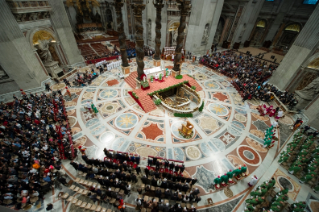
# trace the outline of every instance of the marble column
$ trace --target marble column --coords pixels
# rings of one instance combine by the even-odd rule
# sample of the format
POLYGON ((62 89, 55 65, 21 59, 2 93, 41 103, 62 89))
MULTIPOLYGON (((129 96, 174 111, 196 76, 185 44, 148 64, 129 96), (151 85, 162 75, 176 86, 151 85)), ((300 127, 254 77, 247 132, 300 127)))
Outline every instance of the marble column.
POLYGON ((250 1, 248 5, 246 6, 248 7, 246 11, 249 11, 243 15, 245 15, 245 18, 241 24, 246 23, 246 28, 242 36, 241 41, 244 42, 251 39, 252 32, 255 30, 256 24, 257 19, 260 12, 265 1, 250 1), (247 18, 247 14, 248 12, 248 16, 247 18))
POLYGON ((186 39, 185 46, 186 51, 189 51, 196 54, 205 54, 211 47, 216 31, 220 17, 224 1, 225 0, 196 0, 196 3, 192 4, 191 14, 189 18, 187 29, 187 35, 186 39), (208 30, 207 28, 208 33, 204 35, 206 25, 208 25, 208 30), (206 39, 202 39, 205 35, 206 39))
POLYGON ((154 6, 156 9, 156 30, 155 28, 156 33, 155 44, 156 44, 155 48, 155 52, 154 59, 156 60, 160 60, 161 50, 161 17, 161 13, 163 6, 164 8, 163 0, 156 0, 158 1, 154 2, 154 6))
POLYGON ((26 39, 24 35, 20 29, 18 24, 9 7, 6 1, 0 1, 0 6, 1 10, 0 15, 0 24, 1 28, 0 33, 0 47, 1 51, 0 58, 0 62, 3 68, 11 79, 13 80, 12 83, 5 84, 6 88, 1 88, 0 90, 5 89, 6 91, 10 90, 13 91, 20 88, 25 90, 41 86, 41 82, 49 78, 48 74, 44 71, 36 56, 33 51, 32 44, 26 39), (9 89, 8 86, 13 86, 9 89))
POLYGON ((77 46, 71 25, 64 7, 63 0, 48 0, 49 3, 52 8, 52 11, 50 12, 51 18, 51 22, 57 35, 58 36, 61 43, 67 59, 69 67, 73 67, 79 65, 84 65, 84 60, 77 46))
POLYGON ((167 26, 167 3, 166 6, 162 9, 161 22, 162 27, 161 30, 161 36, 162 34, 161 39, 161 50, 166 46, 166 42, 167 26))
POLYGON ((134 3, 131 4, 133 11, 135 19, 135 38, 136 48, 135 46, 137 57, 136 56, 137 67, 138 65, 137 70, 138 75, 137 79, 140 80, 142 75, 144 74, 144 55, 145 57, 144 50, 144 44, 143 33, 142 16, 142 12, 145 8, 145 4, 143 4, 143 0, 135 0, 134 3))
POLYGON ((124 4, 122 1, 123 0, 115 0, 114 4, 116 12, 117 29, 119 38, 118 37, 119 41, 121 55, 122 65, 124 74, 125 74, 125 70, 123 68, 127 67, 129 66, 127 58, 126 45, 126 37, 124 31, 124 25, 123 21, 122 8, 124 4))
POLYGON ((231 21, 231 17, 229 16, 228 15, 225 21, 224 27, 220 38, 219 44, 222 44, 225 39, 227 31, 227 30, 229 27, 231 21))
POLYGON ((279 89, 284 90, 288 87, 296 75, 302 64, 313 52, 318 46, 319 22, 319 6, 318 4, 302 30, 301 31, 293 44, 277 69, 274 73, 270 80, 270 83, 275 84, 279 89))
POLYGON ((276 34, 276 33, 283 22, 284 18, 293 5, 295 0, 282 0, 282 1, 279 6, 279 7, 274 9, 274 13, 277 13, 277 15, 269 30, 267 35, 265 38, 266 41, 270 40, 271 42, 276 34))
POLYGON ((185 35, 184 31, 186 26, 186 17, 187 17, 191 7, 190 1, 184 0, 179 0, 178 2, 180 3, 179 7, 181 16, 180 19, 180 24, 178 28, 178 32, 177 41, 175 52, 174 65, 173 69, 177 75, 180 75, 182 60, 182 55, 181 51, 183 47, 184 39, 185 35))

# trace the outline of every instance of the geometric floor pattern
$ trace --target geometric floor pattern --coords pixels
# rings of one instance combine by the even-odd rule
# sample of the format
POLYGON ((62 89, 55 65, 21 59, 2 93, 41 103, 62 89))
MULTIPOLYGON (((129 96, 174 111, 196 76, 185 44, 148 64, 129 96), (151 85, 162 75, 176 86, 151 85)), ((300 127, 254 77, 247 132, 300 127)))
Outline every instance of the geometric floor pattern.
MULTIPOLYGON (((232 86, 228 78, 212 71, 204 66, 188 62, 182 63, 182 74, 187 74, 194 77, 203 89, 199 93, 205 104, 203 111, 198 115, 192 118, 177 118, 160 106, 149 113, 144 112, 127 92, 133 90, 124 80, 118 78, 119 68, 104 73, 88 87, 70 89, 71 93, 77 96, 66 103, 68 115, 72 117, 73 123, 72 129, 75 146, 87 146, 88 157, 103 158, 104 154, 102 150, 106 148, 120 151, 136 153, 142 157, 141 166, 145 165, 147 156, 150 155, 185 161, 185 170, 184 175, 199 179, 196 186, 199 188, 202 199, 198 204, 198 209, 208 208, 206 198, 213 198, 215 208, 220 210, 225 203, 232 205, 232 210, 238 210, 243 206, 234 207, 244 199, 249 191, 247 184, 252 176, 256 175, 260 178, 267 176, 271 177, 279 167, 273 163, 279 149, 278 145, 268 151, 263 148, 263 142, 264 130, 270 126, 272 120, 267 117, 260 117, 256 108, 260 102, 256 101, 249 101, 243 102, 240 96, 232 86), (245 163, 250 176, 231 187, 234 196, 230 198, 225 196, 224 192, 217 192, 210 187, 214 178, 245 163), (194 125, 193 137, 188 139, 181 137, 178 130, 187 119, 194 125), (94 116, 86 111, 86 105, 88 101, 94 103, 99 111, 98 115, 94 116), (118 80, 110 86, 107 82, 118 80)), ((152 60, 145 58, 145 68, 153 68, 152 60)), ((136 71, 136 62, 131 63, 131 72, 136 71)), ((173 66, 172 61, 165 61, 165 66, 173 66)), ((134 203, 134 198, 124 199, 129 203, 134 203)), ((294 194, 294 198, 298 199, 298 194, 294 194)), ((68 162, 64 165, 68 170, 68 162)))

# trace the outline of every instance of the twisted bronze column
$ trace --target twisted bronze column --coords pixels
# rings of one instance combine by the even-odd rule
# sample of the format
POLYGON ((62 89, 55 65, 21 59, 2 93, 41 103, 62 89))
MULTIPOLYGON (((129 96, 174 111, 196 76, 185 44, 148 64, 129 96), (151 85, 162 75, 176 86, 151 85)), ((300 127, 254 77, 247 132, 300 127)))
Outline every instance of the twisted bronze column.
POLYGON ((177 0, 178 3, 180 3, 179 7, 181 15, 180 20, 180 24, 178 30, 177 44, 176 47, 175 52, 174 65, 173 70, 178 73, 179 76, 180 74, 181 68, 180 68, 182 61, 182 56, 181 51, 183 47, 183 43, 185 35, 184 31, 186 26, 186 18, 191 8, 191 5, 189 0, 177 0))
POLYGON ((156 32, 155 45, 156 43, 154 59, 156 60, 160 60, 161 51, 160 46, 161 48, 161 13, 163 6, 164 8, 163 0, 157 0, 157 1, 153 3, 156 8, 156 32))
POLYGON ((135 39, 136 45, 135 47, 137 56, 136 57, 137 66, 137 71, 138 75, 137 79, 140 80, 142 75, 144 74, 144 60, 143 62, 144 56, 144 46, 143 33, 142 16, 142 12, 145 8, 145 4, 143 4, 143 0, 134 0, 130 7, 132 7, 135 19, 135 39))
POLYGON ((117 17, 117 29, 119 36, 119 42, 121 55, 122 65, 123 67, 127 67, 129 66, 127 58, 126 45, 126 37, 124 31, 124 25, 123 21, 121 8, 122 8, 124 4, 122 1, 123 0, 113 0, 115 1, 114 4, 116 12, 117 17))

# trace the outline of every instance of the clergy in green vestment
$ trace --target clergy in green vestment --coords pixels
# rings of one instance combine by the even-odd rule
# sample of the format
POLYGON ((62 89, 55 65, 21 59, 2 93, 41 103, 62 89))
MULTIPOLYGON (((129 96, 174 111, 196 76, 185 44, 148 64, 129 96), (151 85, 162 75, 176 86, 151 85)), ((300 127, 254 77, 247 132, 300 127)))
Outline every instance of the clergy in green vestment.
POLYGON ((300 179, 300 183, 307 183, 314 178, 314 175, 312 174, 306 174, 305 176, 300 179))
POLYGON ((300 171, 302 170, 301 165, 293 165, 289 168, 288 172, 291 174, 296 174, 300 171))
POLYGON ((221 180, 219 175, 218 177, 214 179, 214 183, 217 185, 220 185, 221 184, 221 180))
POLYGON ((221 182, 223 182, 227 184, 229 179, 227 175, 228 174, 223 174, 225 175, 222 175, 220 179, 221 179, 221 182))
POLYGON ((229 172, 227 172, 227 175, 229 179, 233 179, 232 178, 234 174, 233 174, 232 170, 229 170, 229 172))

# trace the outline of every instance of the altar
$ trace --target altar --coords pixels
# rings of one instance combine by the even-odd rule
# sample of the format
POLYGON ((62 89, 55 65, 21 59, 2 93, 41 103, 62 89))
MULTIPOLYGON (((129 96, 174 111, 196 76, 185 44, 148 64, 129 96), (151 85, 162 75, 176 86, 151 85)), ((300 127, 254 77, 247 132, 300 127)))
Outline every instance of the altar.
MULTIPOLYGON (((161 59, 161 64, 160 66, 148 69, 144 69, 144 72, 147 77, 147 79, 150 79, 152 75, 155 78, 156 73, 158 76, 160 76, 158 75, 162 73, 162 76, 165 76, 165 72, 166 70, 164 65, 164 61, 162 60, 161 59)), ((169 69, 168 71, 170 71, 169 69)))

